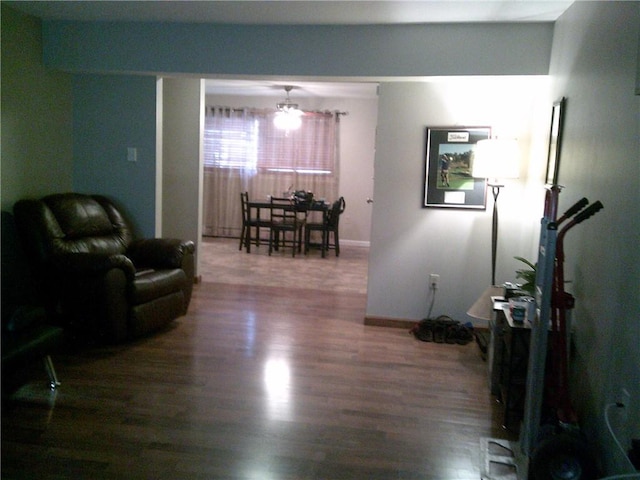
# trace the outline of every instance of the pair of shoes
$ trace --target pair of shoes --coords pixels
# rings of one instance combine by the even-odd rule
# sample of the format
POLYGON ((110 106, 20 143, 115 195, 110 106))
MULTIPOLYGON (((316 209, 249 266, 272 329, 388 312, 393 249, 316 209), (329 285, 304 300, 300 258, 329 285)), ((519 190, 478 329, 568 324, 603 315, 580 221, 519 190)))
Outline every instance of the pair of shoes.
POLYGON ((445 335, 445 343, 449 344, 453 344, 457 343, 458 333, 458 331, 460 327, 460 325, 450 325, 446 328, 445 335))
POLYGON ((411 328, 410 332, 418 339, 422 341, 429 342, 465 345, 473 339, 472 327, 471 322, 463 325, 458 321, 452 319, 445 314, 434 319, 423 319, 411 328))
POLYGON ((470 342, 474 339, 473 325, 471 323, 467 323, 464 325, 462 325, 463 330, 460 334, 458 339, 458 343, 461 344, 465 345, 470 342))
POLYGON ((450 344, 455 343, 455 337, 453 334, 454 331, 459 322, 454 320, 449 317, 445 315, 441 315, 435 319, 436 327, 434 331, 435 339, 436 343, 446 343, 450 344))
POLYGON ((443 315, 435 319, 424 319, 417 323, 410 331, 417 338, 422 341, 440 343, 445 343, 447 336, 447 332, 450 327, 460 323, 453 320, 449 317, 443 315))
POLYGON ((410 331, 417 339, 427 342, 431 342, 434 341, 434 335, 432 321, 428 319, 424 319, 415 325, 410 331))
POLYGON ((445 324, 441 323, 436 323, 435 327, 434 328, 434 341, 437 343, 444 343, 446 340, 447 327, 445 324))
POLYGON ((472 328, 469 323, 465 325, 459 324, 452 326, 447 330, 447 343, 456 343, 461 345, 465 345, 473 339, 472 328))

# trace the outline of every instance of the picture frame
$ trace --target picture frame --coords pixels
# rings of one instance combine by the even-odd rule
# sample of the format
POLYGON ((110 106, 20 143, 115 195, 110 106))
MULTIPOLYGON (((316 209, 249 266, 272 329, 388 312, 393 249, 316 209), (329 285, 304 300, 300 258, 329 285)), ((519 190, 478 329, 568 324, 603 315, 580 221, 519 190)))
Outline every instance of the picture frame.
POLYGON ((453 126, 451 127, 426 127, 426 136, 425 169, 423 207, 432 207, 470 209, 486 209, 487 180, 483 178, 475 178, 471 177, 475 146, 478 141, 491 138, 491 127, 463 127, 453 126))
POLYGON ((545 179, 545 183, 549 185, 557 185, 559 171, 563 121, 563 116, 567 99, 563 97, 561 99, 553 103, 549 139, 548 155, 545 179))

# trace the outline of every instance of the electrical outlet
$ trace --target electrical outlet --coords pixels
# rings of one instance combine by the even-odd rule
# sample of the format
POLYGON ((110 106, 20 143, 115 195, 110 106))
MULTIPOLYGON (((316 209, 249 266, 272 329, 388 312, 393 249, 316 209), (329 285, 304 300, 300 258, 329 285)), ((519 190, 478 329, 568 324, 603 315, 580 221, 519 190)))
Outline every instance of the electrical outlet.
POLYGON ((429 278, 429 282, 430 288, 434 290, 438 288, 440 276, 439 274, 430 274, 429 278))

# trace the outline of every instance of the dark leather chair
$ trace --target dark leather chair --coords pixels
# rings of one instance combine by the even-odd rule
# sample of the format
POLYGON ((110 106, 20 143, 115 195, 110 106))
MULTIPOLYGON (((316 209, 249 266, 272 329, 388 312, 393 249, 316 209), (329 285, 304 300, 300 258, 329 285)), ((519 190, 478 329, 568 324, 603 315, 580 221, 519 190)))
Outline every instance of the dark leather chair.
POLYGON ((63 338, 63 330, 59 327, 49 324, 43 306, 38 303, 35 293, 35 286, 21 244, 18 239, 13 216, 10 212, 2 211, 1 249, 2 259, 1 267, 2 317, 2 378, 3 394, 22 382, 23 369, 36 360, 43 360, 48 374, 51 388, 56 388, 59 383, 50 355, 62 346, 63 338))
POLYGON ((137 338, 164 327, 187 312, 194 282, 194 242, 175 239, 135 239, 130 225, 115 204, 105 196, 71 193, 50 195, 40 199, 20 200, 14 207, 16 222, 48 313, 66 327, 108 342, 117 342, 137 338))
POLYGON ((346 203, 344 197, 340 197, 323 216, 322 222, 308 222, 305 227, 305 253, 307 253, 312 245, 311 242, 311 234, 315 231, 320 232, 321 236, 321 241, 320 245, 322 257, 325 257, 326 251, 332 248, 335 249, 336 257, 340 255, 339 234, 339 220, 346 207, 346 203), (331 242, 330 235, 333 232, 333 242, 331 242))

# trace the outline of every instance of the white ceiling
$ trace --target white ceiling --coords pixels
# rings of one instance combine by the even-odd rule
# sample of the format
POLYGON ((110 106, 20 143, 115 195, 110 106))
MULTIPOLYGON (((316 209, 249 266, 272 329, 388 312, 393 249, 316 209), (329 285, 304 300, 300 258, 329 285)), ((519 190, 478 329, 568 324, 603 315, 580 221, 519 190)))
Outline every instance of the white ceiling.
MULTIPOLYGON (((159 21, 191 23, 211 23, 303 25, 337 24, 341 25, 368 24, 520 22, 554 22, 575 0, 403 0, 381 0, 377 1, 359 0, 342 1, 320 0, 297 1, 281 0, 210 0, 202 1, 188 0, 92 1, 54 0, 39 1, 27 0, 2 0, 20 11, 44 19, 89 21, 159 21)), ((206 93, 241 95, 285 97, 284 85, 295 85, 290 97, 336 97, 369 98, 376 96, 377 83, 319 82, 275 79, 265 80, 209 79, 206 83, 206 93)))
POLYGON ((199 23, 278 24, 383 24, 416 23, 503 22, 553 22, 572 4, 573 0, 383 0, 376 1, 360 0, 341 1, 321 0, 296 1, 280 0, 251 1, 247 0, 217 0, 197 1, 193 0, 99 1, 84 1, 50 0, 44 1, 22 0, 3 0, 7 4, 39 18, 91 21, 163 21, 199 23))

